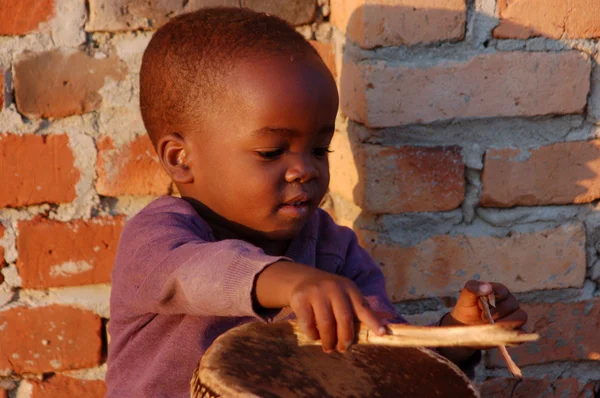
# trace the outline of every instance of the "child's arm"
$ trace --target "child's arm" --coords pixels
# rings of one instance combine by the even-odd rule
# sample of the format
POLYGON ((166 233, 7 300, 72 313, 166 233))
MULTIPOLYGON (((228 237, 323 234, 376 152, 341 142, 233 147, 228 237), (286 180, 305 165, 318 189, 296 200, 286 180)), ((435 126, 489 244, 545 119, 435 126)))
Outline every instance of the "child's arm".
POLYGON ((114 301, 126 306, 132 314, 185 314, 197 316, 252 316, 265 320, 265 314, 256 313, 252 299, 253 285, 258 274, 267 266, 286 258, 267 255, 257 247, 240 240, 210 241, 207 235, 207 228, 196 221, 197 217, 165 212, 155 212, 148 214, 142 214, 127 225, 122 234, 113 272, 113 291, 114 301))

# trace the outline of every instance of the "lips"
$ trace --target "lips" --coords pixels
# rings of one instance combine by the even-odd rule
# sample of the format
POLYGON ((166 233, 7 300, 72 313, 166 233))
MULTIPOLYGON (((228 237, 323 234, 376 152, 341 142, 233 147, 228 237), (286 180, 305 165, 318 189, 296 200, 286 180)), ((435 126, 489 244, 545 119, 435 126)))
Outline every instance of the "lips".
POLYGON ((307 194, 301 194, 293 197, 288 200, 284 201, 283 206, 290 205, 288 206, 293 206, 308 205, 311 200, 309 195, 307 194))

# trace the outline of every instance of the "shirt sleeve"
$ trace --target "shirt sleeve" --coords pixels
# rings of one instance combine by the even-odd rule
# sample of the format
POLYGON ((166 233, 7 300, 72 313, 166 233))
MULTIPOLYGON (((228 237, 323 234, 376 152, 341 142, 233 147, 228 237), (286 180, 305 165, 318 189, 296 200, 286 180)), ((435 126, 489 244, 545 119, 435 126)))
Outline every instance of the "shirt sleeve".
MULTIPOLYGON (((137 215, 125 228, 122 234, 113 272, 113 292, 115 299, 125 303, 136 313, 183 314, 198 316, 251 316, 265 320, 264 314, 258 314, 253 304, 252 293, 256 277, 268 265, 287 258, 266 255, 262 250, 249 243, 239 240, 212 241, 205 227, 191 216, 174 213, 137 215)), ((267 311, 271 316, 274 311, 267 311)))

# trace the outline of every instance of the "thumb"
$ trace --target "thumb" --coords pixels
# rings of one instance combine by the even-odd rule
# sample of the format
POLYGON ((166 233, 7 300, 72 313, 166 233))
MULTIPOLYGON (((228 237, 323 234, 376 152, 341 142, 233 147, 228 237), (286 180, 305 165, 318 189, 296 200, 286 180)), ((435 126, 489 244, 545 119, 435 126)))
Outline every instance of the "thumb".
POLYGON ((465 283, 464 289, 463 287, 458 298, 456 306, 465 307, 471 307, 478 306, 480 296, 485 296, 490 294, 493 292, 493 288, 491 284, 487 282, 482 282, 474 280, 470 280, 465 283))

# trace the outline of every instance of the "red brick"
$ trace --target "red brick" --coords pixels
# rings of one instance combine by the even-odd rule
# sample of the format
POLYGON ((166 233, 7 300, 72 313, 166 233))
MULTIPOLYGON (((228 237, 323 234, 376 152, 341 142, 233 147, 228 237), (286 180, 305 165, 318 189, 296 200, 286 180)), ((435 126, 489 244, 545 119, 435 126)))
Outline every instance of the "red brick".
POLYGON ((424 211, 443 211, 457 208, 464 200, 464 166, 460 150, 456 147, 446 147, 423 148, 406 146, 397 148, 351 143, 343 131, 335 134, 332 144, 333 152, 330 156, 331 176, 330 190, 355 203, 370 213, 394 213, 424 211))
POLYGON ((102 101, 102 97, 98 92, 104 85, 106 77, 121 81, 127 75, 126 67, 117 58, 113 57, 98 59, 91 57, 82 52, 63 52, 57 50, 41 53, 28 53, 19 58, 14 67, 14 75, 15 97, 18 110, 30 118, 55 118, 86 113, 98 109, 102 101))
POLYGON ((367 0, 331 0, 331 22, 353 41, 365 48, 372 48, 378 46, 408 45, 453 40, 462 40, 464 36, 466 20, 466 4, 465 0, 367 0))
POLYGON ((145 135, 137 138, 133 141, 117 149, 111 137, 104 137, 98 140, 97 144, 98 152, 97 170, 98 178, 96 184, 96 189, 99 194, 107 196, 134 195, 161 195, 168 194, 171 183, 170 179, 159 162, 158 157, 149 138, 145 135))
POLYGON ((0 0, 0 35, 23 35, 38 30, 40 24, 49 20, 54 16, 54 0, 0 0))
POLYGON ((569 39, 590 39, 600 37, 600 15, 593 11, 597 6, 596 0, 498 0, 498 12, 501 20, 493 33, 495 38, 503 38, 526 39, 531 37, 542 36, 554 39, 564 38, 569 39))
POLYGON ((0 179, 2 183, 2 190, 0 190, 0 207, 17 207, 45 203, 68 203, 76 198, 75 187, 80 178, 80 173, 74 163, 75 159, 69 144, 69 137, 65 134, 59 134, 43 136, 33 135, 26 135, 0 134, 0 179))
POLYGON ((241 0, 241 5, 259 12, 264 12, 268 14, 275 15, 286 20, 294 25, 300 25, 312 22, 316 13, 316 0, 289 0, 283 1, 261 0, 241 0))
POLYGON ((51 306, 32 308, 19 307, 0 312, 0 324, 2 328, 0 335, 0 370, 10 370, 19 374, 28 373, 39 373, 93 367, 99 365, 101 361, 101 319, 92 312, 71 307, 52 305, 51 306))
MULTIPOLYGON (((600 354, 600 299, 572 303, 554 303, 522 304, 521 307, 528 313, 529 317, 524 329, 541 334, 538 341, 507 349, 517 364, 523 366, 555 361, 586 360, 598 360, 600 354)), ((492 350, 487 362, 489 366, 500 367, 506 366, 501 356, 496 350, 492 350)), ((541 261, 537 264, 546 264, 541 261)))
POLYGON ((545 379, 539 379, 525 378, 519 382, 513 378, 498 378, 485 381, 480 388, 482 398, 497 398, 502 397, 525 398, 567 398, 593 398, 595 387, 593 382, 588 383, 581 387, 579 381, 573 378, 567 379, 559 379, 552 382, 545 379))
POLYGON ((57 374, 41 382, 42 381, 31 381, 32 387, 31 398, 61 398, 65 397, 88 398, 103 398, 107 391, 105 382, 101 380, 85 380, 77 379, 57 374))
MULTIPOLYGON (((2 246, 0 246, 0 269, 4 267, 6 264, 4 255, 5 253, 5 248, 2 246)), ((0 225, 0 239, 2 239, 6 230, 5 227, 4 227, 0 225)), ((0 280, 0 284, 2 283, 0 280)))
POLYGON ((463 61, 451 60, 438 60, 434 65, 416 66, 412 58, 408 64, 389 63, 385 61, 363 62, 356 64, 349 60, 344 64, 341 79, 341 107, 344 113, 352 119, 372 127, 384 127, 414 123, 422 123, 459 118, 506 116, 534 116, 538 115, 583 113, 590 86, 591 63, 588 56, 575 50, 555 53, 543 53, 505 52, 477 55, 463 61))
POLYGON ((529 206, 534 205, 555 204, 588 203, 600 198, 600 181, 597 177, 600 173, 600 140, 593 141, 559 143, 527 151, 515 148, 489 149, 486 153, 482 178, 483 185, 480 205, 491 207, 510 207, 520 205, 529 206))
POLYGON ((328 68, 332 74, 334 78, 337 76, 336 67, 334 49, 333 45, 331 44, 322 43, 317 41, 310 41, 311 45, 315 48, 321 57, 323 61, 328 68))
POLYGON ((503 283, 513 292, 523 292, 532 290, 561 288, 582 286, 586 273, 585 230, 580 224, 570 224, 555 229, 538 231, 533 233, 513 233, 505 237, 457 235, 440 235, 429 238, 413 246, 388 243, 384 236, 373 235, 363 239, 371 248, 371 252, 375 260, 381 267, 386 277, 387 291, 393 301, 417 299, 427 297, 450 296, 456 294, 470 278, 503 283), (543 267, 533 267, 532 264, 543 264, 543 267))
POLYGON ((67 223, 38 218, 31 221, 21 221, 18 225, 17 247, 18 253, 17 265, 23 288, 42 288, 81 285, 110 282, 110 276, 120 234, 125 220, 121 217, 113 218, 99 218, 85 221, 78 220, 67 223))

